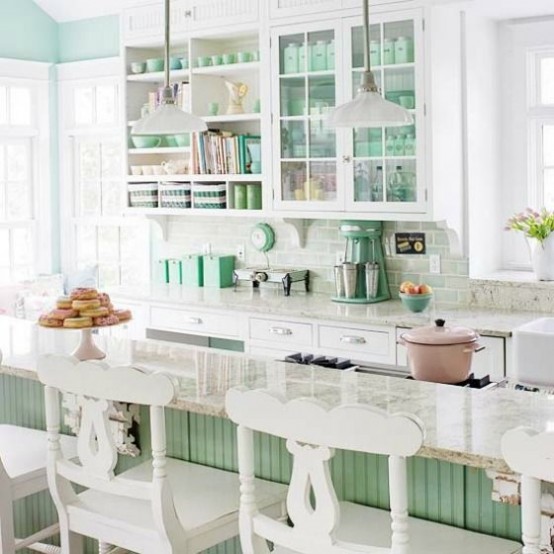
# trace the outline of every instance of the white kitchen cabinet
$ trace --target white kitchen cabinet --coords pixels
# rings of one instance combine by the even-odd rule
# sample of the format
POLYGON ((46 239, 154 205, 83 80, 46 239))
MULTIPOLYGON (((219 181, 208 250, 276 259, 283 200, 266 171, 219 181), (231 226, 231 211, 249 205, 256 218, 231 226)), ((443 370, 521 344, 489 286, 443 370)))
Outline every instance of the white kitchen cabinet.
POLYGON ((187 11, 189 19, 188 23, 190 31, 194 31, 200 29, 212 29, 216 28, 257 22, 259 19, 259 14, 260 4, 258 0, 187 0, 187 11))
MULTIPOLYGON (((151 39, 160 41, 163 41, 164 31, 164 8, 163 1, 151 4, 125 9, 122 15, 122 37, 126 44, 139 40, 151 39)), ((189 28, 191 20, 191 11, 187 0, 174 0, 171 4, 171 31, 172 35, 186 32, 189 28)))
POLYGON ((263 345, 281 350, 285 348, 294 347, 295 351, 301 350, 309 352, 313 345, 313 326, 311 323, 286 320, 251 317, 249 320, 249 338, 253 344, 263 345))
MULTIPOLYGON (((270 0, 270 18, 280 18, 293 17, 317 13, 320 14, 325 11, 330 11, 334 12, 349 8, 362 10, 362 0, 270 0)), ((392 8, 410 7, 416 4, 416 0, 371 0, 370 10, 377 6, 389 6, 392 8)))
POLYGON ((130 301, 123 299, 112 298, 112 302, 117 309, 123 309, 130 310, 132 314, 132 319, 112 329, 125 338, 136 340, 141 340, 146 338, 146 329, 148 322, 148 312, 149 308, 147 304, 140 302, 130 301))
POLYGON ((396 365, 395 330, 391 327, 363 327, 319 324, 318 329, 318 351, 329 355, 345 357, 366 364, 375 364, 396 365))
POLYGON ((326 122, 329 111, 355 96, 364 64, 362 20, 358 17, 274 27, 272 31, 272 85, 275 92, 273 101, 274 181, 276 185, 274 207, 275 211, 294 211, 310 217, 313 212, 334 214, 347 213, 351 216, 373 214, 382 219, 402 219, 407 213, 414 218, 424 219, 428 209, 424 159, 425 147, 423 36, 423 18, 421 9, 374 15, 370 34, 374 74, 383 94, 390 100, 402 104, 412 111, 415 125, 398 128, 359 129, 354 131, 330 129, 326 122))
POLYGON ((165 330, 208 336, 227 338, 240 338, 241 333, 240 320, 236 314, 195 310, 169 308, 160 306, 152 306, 150 312, 150 327, 154 329, 165 330))

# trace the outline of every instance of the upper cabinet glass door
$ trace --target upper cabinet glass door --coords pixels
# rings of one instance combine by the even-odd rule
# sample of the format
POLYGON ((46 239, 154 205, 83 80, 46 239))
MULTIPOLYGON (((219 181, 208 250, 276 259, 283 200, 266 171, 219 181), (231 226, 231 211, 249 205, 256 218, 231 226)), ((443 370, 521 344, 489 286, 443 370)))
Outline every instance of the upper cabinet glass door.
POLYGON ((274 76, 274 87, 278 92, 273 111, 279 121, 274 120, 275 144, 279 144, 279 161, 275 170, 276 183, 280 183, 276 200, 285 209, 313 209, 336 210, 343 201, 337 177, 337 144, 336 133, 326 124, 329 111, 337 104, 336 51, 337 30, 326 28, 315 27, 306 31, 304 26, 298 28, 300 32, 279 32, 274 35, 274 67, 278 67, 279 73, 274 76))
MULTIPOLYGON (((421 150, 423 129, 422 90, 422 72, 419 67, 421 56, 421 18, 417 11, 411 18, 402 13, 371 25, 369 42, 371 67, 379 87, 385 98, 402 106, 412 113, 415 123, 409 126, 385 128, 357 129, 350 133, 345 145, 352 163, 347 165, 345 181, 351 185, 347 187, 347 210, 359 212, 424 212, 426 204, 421 150)), ((352 98, 356 94, 364 64, 364 35, 360 20, 356 18, 345 22, 344 34, 350 52, 348 63, 350 74, 348 97, 352 98)))

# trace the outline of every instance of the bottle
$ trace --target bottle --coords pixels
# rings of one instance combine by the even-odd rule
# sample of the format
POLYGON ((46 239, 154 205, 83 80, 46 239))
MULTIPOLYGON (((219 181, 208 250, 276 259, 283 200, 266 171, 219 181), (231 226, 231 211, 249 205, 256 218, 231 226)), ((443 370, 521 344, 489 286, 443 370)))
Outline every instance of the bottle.
POLYGON ((404 143, 404 155, 407 156, 415 156, 416 151, 415 136, 412 134, 407 134, 404 143))
POLYGON ((387 198, 389 202, 400 202, 404 201, 403 182, 402 166, 396 166, 395 171, 391 172, 388 179, 387 188, 387 198))
POLYGON ((335 68, 335 43, 334 39, 328 42, 327 45, 326 58, 327 56, 326 65, 328 70, 336 69, 335 68))
POLYGON ((389 133, 386 139, 385 146, 385 155, 391 157, 395 155, 395 151, 396 137, 391 133, 389 133))
POLYGON ((375 178, 371 184, 370 197, 371 202, 383 202, 383 169, 381 165, 376 167, 375 178))
POLYGON ((380 41, 372 40, 370 43, 370 60, 371 66, 381 66, 381 50, 380 41))
POLYGON ((394 146, 394 155, 397 156, 403 156, 405 153, 405 137, 400 134, 399 133, 395 139, 394 146))
POLYGON ((395 64, 395 39, 385 39, 383 42, 383 65, 388 65, 395 64))
POLYGON ((299 45, 295 43, 291 43, 284 48, 283 71, 284 74, 293 73, 299 73, 299 45))

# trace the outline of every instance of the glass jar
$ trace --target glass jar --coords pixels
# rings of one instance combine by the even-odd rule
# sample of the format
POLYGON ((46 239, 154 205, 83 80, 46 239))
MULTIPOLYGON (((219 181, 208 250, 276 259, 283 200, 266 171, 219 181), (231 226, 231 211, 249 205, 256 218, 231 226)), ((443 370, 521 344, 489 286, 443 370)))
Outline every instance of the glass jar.
POLYGON ((323 71, 327 69, 327 43, 323 40, 319 40, 314 44, 310 44, 310 71, 323 71))
POLYGON ((415 136, 412 134, 407 134, 404 143, 404 155, 407 156, 414 156, 416 155, 416 151, 415 136))
POLYGON ((326 69, 331 70, 335 69, 335 42, 334 40, 330 40, 327 44, 326 57, 326 69))
POLYGON ((385 39, 383 42, 383 65, 388 65, 395 64, 395 39, 385 39))
POLYGON ((395 139, 394 144, 394 155, 397 156, 401 156, 405 155, 405 138, 402 134, 398 134, 395 139))
POLYGON ((299 45, 296 43, 291 43, 284 48, 283 59, 283 71, 285 74, 292 73, 299 73, 299 45))
POLYGON ((401 36, 396 39, 395 44, 395 63, 410 63, 414 61, 414 48, 413 39, 409 37, 405 37, 401 36))
POLYGON ((396 138, 392 133, 389 133, 386 139, 385 146, 385 155, 389 157, 391 157, 395 155, 396 138))
POLYGON ((381 65, 381 50, 380 41, 372 40, 370 43, 370 62, 373 67, 381 65))

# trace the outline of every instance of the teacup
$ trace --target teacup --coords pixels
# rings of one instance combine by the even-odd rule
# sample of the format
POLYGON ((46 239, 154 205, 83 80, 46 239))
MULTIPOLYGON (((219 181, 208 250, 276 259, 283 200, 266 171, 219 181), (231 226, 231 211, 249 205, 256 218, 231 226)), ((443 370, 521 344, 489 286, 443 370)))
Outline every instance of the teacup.
POLYGON ((238 52, 237 55, 237 59, 239 63, 246 63, 251 61, 252 59, 252 53, 250 52, 238 52))
POLYGON ((201 56, 197 58, 197 66, 200 67, 204 67, 211 66, 212 64, 212 60, 210 56, 201 56))
POLYGON ((153 175, 153 166, 149 165, 143 165, 142 168, 142 174, 145 175, 153 175))
POLYGON ((212 55, 211 57, 212 65, 216 66, 217 65, 221 65, 222 63, 222 56, 220 55, 212 55))
POLYGON ((174 56, 170 57, 170 69, 172 70, 176 70, 181 69, 181 59, 178 57, 172 57, 174 56))
POLYGON ((165 167, 164 169, 163 165, 153 165, 151 166, 152 170, 152 174, 155 175, 163 175, 165 171, 165 167))
POLYGON ((180 63, 181 69, 188 69, 189 67, 189 61, 188 57, 185 57, 180 59, 180 63))
POLYGON ((213 116, 217 115, 219 111, 219 103, 215 102, 210 102, 208 105, 208 113, 213 116))
POLYGON ((174 175, 185 174, 188 166, 186 160, 171 160, 162 162, 161 167, 166 174, 170 175, 174 175))
POLYGON ((146 63, 144 62, 132 62, 131 65, 131 72, 134 74, 140 74, 145 72, 146 70, 146 63))
POLYGON ((148 72, 156 72, 163 71, 164 69, 164 59, 162 58, 152 58, 146 60, 146 68, 148 72))
POLYGON ((135 176, 139 176, 143 174, 143 170, 142 166, 131 166, 131 175, 135 176))
POLYGON ((235 63, 236 59, 236 57, 234 53, 229 53, 227 54, 223 54, 222 57, 223 64, 231 64, 235 63))

